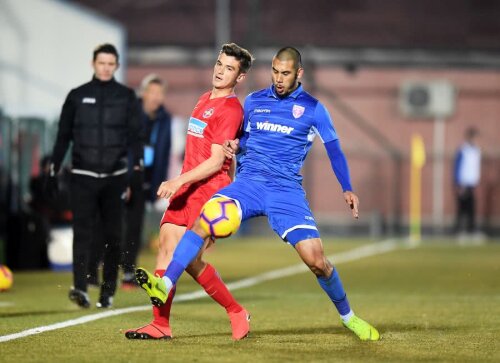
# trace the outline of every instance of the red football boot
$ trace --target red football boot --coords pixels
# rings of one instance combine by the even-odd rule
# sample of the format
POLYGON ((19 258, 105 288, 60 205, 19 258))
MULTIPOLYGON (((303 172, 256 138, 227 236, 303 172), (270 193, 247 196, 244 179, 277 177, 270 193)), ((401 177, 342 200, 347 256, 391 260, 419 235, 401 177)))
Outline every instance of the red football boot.
POLYGON ((159 325, 152 321, 151 323, 142 327, 135 329, 129 330, 125 332, 125 336, 129 339, 154 339, 161 340, 159 339, 167 340, 172 338, 171 328, 169 326, 165 326, 159 325))
POLYGON ((250 316, 248 312, 244 309, 237 313, 228 313, 231 325, 232 331, 232 340, 240 340, 248 336, 250 329, 250 316))

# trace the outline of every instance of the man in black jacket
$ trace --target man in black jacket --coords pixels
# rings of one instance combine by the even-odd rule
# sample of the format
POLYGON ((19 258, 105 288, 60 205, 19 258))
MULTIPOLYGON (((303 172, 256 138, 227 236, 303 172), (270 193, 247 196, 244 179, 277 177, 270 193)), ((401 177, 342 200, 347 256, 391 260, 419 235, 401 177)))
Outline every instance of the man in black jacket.
POLYGON ((56 177, 68 148, 72 143, 71 180, 71 202, 74 234, 73 245, 73 274, 74 284, 69 293, 69 299, 85 309, 91 305, 87 292, 87 273, 89 253, 94 236, 97 218, 101 220, 105 247, 102 283, 99 300, 95 306, 102 308, 110 308, 116 288, 120 255, 120 246, 122 239, 123 197, 127 184, 127 170, 132 169, 130 183, 137 184, 142 183, 142 153, 140 115, 140 106, 133 90, 115 81, 114 74, 120 64, 117 49, 111 44, 102 44, 94 50, 92 63, 94 71, 93 80, 70 91, 62 108, 56 142, 53 149, 48 189, 54 191, 56 187, 56 177), (126 161, 129 149, 132 154, 132 165, 126 161))

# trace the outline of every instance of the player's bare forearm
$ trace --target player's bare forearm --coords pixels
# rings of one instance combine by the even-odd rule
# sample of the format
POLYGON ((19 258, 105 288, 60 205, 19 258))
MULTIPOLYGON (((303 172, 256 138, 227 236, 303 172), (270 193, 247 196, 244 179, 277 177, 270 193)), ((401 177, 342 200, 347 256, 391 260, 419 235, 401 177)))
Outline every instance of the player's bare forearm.
POLYGON ((187 184, 191 184, 207 178, 219 171, 222 167, 225 160, 224 154, 220 145, 212 145, 212 153, 210 157, 191 170, 165 182, 161 183, 156 195, 161 198, 169 198, 176 193, 178 189, 187 184))
POLYGON ((343 194, 346 202, 349 206, 351 210, 352 214, 355 219, 359 219, 359 199, 356 194, 351 191, 345 191, 343 194))
POLYGON ((193 183, 209 177, 217 172, 222 167, 222 163, 211 159, 207 159, 202 163, 195 168, 177 177, 164 182, 160 186, 157 192, 158 197, 163 198, 170 198, 174 194, 184 185, 193 183))
POLYGON ((221 169, 224 162, 224 158, 218 157, 211 157, 206 160, 193 169, 179 176, 179 179, 182 183, 182 185, 186 184, 190 184, 207 178, 211 176, 217 172, 221 169))

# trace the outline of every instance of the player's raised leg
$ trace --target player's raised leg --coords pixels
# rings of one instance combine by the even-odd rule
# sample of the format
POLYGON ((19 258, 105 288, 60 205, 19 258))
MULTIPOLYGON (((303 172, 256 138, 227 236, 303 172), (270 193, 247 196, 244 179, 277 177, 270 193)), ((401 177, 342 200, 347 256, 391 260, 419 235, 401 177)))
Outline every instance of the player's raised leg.
POLYGON ((301 258, 316 276, 320 285, 335 306, 340 315, 343 325, 354 333, 362 340, 379 340, 380 336, 378 331, 368 323, 354 314, 351 308, 341 280, 336 270, 324 254, 322 243, 320 238, 313 238, 304 240, 295 244, 295 248, 301 258))

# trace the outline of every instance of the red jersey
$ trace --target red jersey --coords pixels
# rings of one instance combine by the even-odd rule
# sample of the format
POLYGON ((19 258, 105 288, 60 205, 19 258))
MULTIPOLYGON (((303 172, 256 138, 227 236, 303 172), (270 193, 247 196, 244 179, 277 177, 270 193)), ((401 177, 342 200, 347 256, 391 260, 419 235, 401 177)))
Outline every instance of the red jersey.
MULTIPOLYGON (((210 99, 211 92, 209 91, 202 95, 195 106, 189 121, 186 142, 185 153, 182 171, 184 173, 196 167, 211 156, 211 144, 221 144, 226 140, 232 140, 239 136, 243 119, 243 109, 238 99, 234 94, 224 97, 210 99)), ((232 160, 226 159, 221 170, 214 174, 211 178, 223 173, 227 174, 232 160)))

